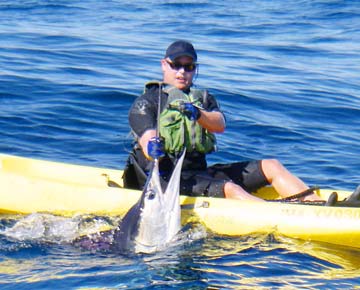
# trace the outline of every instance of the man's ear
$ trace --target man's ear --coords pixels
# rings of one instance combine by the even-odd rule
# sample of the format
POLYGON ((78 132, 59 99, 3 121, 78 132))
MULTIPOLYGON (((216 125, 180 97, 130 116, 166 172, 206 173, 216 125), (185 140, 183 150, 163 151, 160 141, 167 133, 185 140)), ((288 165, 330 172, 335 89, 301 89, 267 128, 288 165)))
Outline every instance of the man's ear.
POLYGON ((161 61, 161 67, 163 72, 164 72, 166 67, 164 67, 168 64, 167 63, 165 59, 161 59, 160 63, 161 61))

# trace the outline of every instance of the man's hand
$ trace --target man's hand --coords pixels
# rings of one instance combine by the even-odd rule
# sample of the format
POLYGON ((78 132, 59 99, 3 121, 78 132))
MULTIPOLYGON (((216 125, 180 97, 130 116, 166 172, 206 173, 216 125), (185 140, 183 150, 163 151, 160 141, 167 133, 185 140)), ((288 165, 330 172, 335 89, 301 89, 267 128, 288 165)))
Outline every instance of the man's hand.
POLYGON ((150 139, 147 146, 148 155, 153 159, 157 159, 161 157, 165 156, 164 148, 164 144, 162 140, 161 139, 157 137, 154 137, 150 139))
POLYGON ((186 102, 179 104, 179 111, 183 114, 188 118, 193 121, 197 120, 199 119, 201 114, 199 108, 198 108, 191 103, 184 103, 186 102))

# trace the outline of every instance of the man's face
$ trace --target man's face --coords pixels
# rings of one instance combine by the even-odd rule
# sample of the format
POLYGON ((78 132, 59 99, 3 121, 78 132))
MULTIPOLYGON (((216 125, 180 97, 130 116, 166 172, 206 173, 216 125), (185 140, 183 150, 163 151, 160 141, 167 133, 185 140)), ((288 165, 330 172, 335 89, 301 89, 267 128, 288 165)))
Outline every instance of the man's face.
POLYGON ((191 86, 193 78, 195 74, 196 70, 196 65, 191 57, 185 56, 177 57, 173 63, 169 58, 161 60, 161 62, 163 73, 163 81, 168 84, 172 85, 181 90, 185 90, 191 86))

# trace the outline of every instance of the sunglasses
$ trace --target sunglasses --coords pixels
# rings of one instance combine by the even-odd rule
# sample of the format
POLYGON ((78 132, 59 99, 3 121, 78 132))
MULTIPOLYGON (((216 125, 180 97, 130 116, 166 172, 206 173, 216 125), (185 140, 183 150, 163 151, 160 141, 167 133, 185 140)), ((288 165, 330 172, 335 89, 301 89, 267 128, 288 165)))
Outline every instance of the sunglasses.
POLYGON ((179 63, 175 63, 167 61, 166 61, 173 70, 177 70, 177 71, 183 68, 185 72, 193 72, 196 68, 197 64, 195 63, 183 64, 179 63))

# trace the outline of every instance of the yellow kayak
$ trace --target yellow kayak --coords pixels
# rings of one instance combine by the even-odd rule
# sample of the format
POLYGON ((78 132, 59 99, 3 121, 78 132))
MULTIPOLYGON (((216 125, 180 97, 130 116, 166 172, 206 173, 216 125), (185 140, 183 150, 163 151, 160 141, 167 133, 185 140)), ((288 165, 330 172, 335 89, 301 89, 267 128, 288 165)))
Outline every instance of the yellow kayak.
MULTIPOLYGON (((122 188, 122 170, 83 166, 40 160, 9 155, 0 154, 0 214, 28 214, 36 212, 48 213, 65 216, 71 216, 77 214, 89 214, 119 216, 124 214, 138 199, 142 192, 138 191, 122 188)), ((222 235, 236 236, 257 233, 271 233, 305 240, 325 242, 356 248, 360 248, 360 208, 344 207, 330 207, 319 205, 296 204, 276 202, 260 203, 217 198, 193 197, 181 196, 182 212, 182 223, 200 222, 212 232, 222 235)), ((279 196, 272 188, 268 187, 254 194, 267 199, 275 199, 279 196)), ((326 200, 333 190, 320 189, 317 193, 326 200)), ((350 191, 337 191, 340 201, 351 193, 350 191)))

